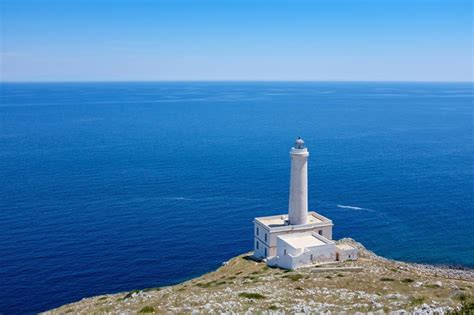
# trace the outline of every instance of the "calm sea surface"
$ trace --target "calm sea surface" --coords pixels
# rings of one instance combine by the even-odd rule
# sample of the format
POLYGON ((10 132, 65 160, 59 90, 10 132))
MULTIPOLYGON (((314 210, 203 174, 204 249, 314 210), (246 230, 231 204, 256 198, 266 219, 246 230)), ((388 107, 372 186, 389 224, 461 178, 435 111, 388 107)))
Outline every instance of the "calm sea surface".
POLYGON ((474 267, 474 191, 473 84, 393 83, 126 83, 0 84, 0 313, 13 314, 42 311, 92 295, 172 284, 209 272, 231 257, 252 249, 252 219, 257 216, 285 213, 287 209, 290 162, 288 152, 296 136, 302 136, 310 151, 309 174, 310 208, 334 220, 336 238, 353 237, 380 255, 407 261, 440 264, 456 264, 474 267))

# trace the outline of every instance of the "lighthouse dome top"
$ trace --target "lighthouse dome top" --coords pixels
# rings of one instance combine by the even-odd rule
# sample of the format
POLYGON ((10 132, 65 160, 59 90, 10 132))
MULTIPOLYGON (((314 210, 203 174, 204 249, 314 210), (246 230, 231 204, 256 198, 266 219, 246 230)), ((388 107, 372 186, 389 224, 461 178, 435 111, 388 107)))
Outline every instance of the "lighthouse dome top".
POLYGON ((307 148, 305 145, 305 143, 301 137, 298 137, 295 142, 293 147, 291 149, 290 154, 293 155, 297 155, 306 156, 307 158, 308 154, 309 156, 307 148))
POLYGON ((303 149, 305 148, 303 139, 300 137, 298 137, 295 142, 295 149, 303 149))

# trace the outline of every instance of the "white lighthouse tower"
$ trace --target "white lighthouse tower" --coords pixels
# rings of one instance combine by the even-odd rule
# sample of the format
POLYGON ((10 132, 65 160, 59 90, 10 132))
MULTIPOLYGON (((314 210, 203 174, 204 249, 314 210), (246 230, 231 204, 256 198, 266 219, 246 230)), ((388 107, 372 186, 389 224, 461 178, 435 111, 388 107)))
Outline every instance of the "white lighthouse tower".
POLYGON ((301 138, 299 136, 290 152, 291 160, 291 174, 290 183, 289 206, 288 219, 290 225, 299 225, 307 223, 308 211, 308 189, 307 162, 309 153, 301 138))

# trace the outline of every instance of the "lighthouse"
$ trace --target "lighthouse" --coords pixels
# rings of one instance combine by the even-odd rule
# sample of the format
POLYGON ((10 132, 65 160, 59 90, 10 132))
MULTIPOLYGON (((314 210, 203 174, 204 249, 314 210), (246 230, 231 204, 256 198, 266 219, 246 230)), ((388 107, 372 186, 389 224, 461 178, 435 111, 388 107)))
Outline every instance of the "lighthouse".
POLYGON ((291 163, 288 214, 260 217, 254 218, 254 250, 253 257, 265 260, 269 266, 276 266, 286 269, 295 269, 316 264, 358 259, 358 249, 346 243, 337 244, 332 238, 333 221, 314 211, 308 211, 308 159, 309 153, 302 138, 298 137, 290 151, 291 163))
POLYGON ((298 137, 290 152, 291 160, 290 190, 289 199, 288 220, 290 225, 301 225, 307 223, 308 211, 308 183, 307 166, 309 153, 301 137, 298 137))
MULTIPOLYGON (((304 265, 309 265, 318 261, 335 261, 340 257, 344 257, 345 249, 336 250, 336 246, 332 239, 333 221, 314 211, 308 211, 308 159, 309 153, 302 138, 298 137, 290 151, 291 162, 288 213, 254 218, 254 257, 258 259, 266 259, 269 265, 290 269, 294 269, 304 265)), ((356 256, 352 252, 346 256, 352 259, 356 256)))

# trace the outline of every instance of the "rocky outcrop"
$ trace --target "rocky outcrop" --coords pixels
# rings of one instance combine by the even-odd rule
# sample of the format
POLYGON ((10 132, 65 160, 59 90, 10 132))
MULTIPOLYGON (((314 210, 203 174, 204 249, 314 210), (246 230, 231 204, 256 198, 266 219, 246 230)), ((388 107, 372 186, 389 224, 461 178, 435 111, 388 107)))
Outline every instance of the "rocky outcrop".
POLYGON ((338 243, 348 243, 359 248, 360 260, 334 264, 308 267, 297 271, 289 271, 268 267, 264 263, 251 260, 249 253, 233 258, 216 271, 174 286, 155 288, 88 298, 45 313, 47 314, 93 314, 182 313, 238 313, 247 314, 258 313, 269 314, 308 313, 341 314, 446 314, 468 306, 474 293, 474 274, 473 270, 404 263, 383 258, 366 249, 360 244, 351 239, 342 239, 338 243))

